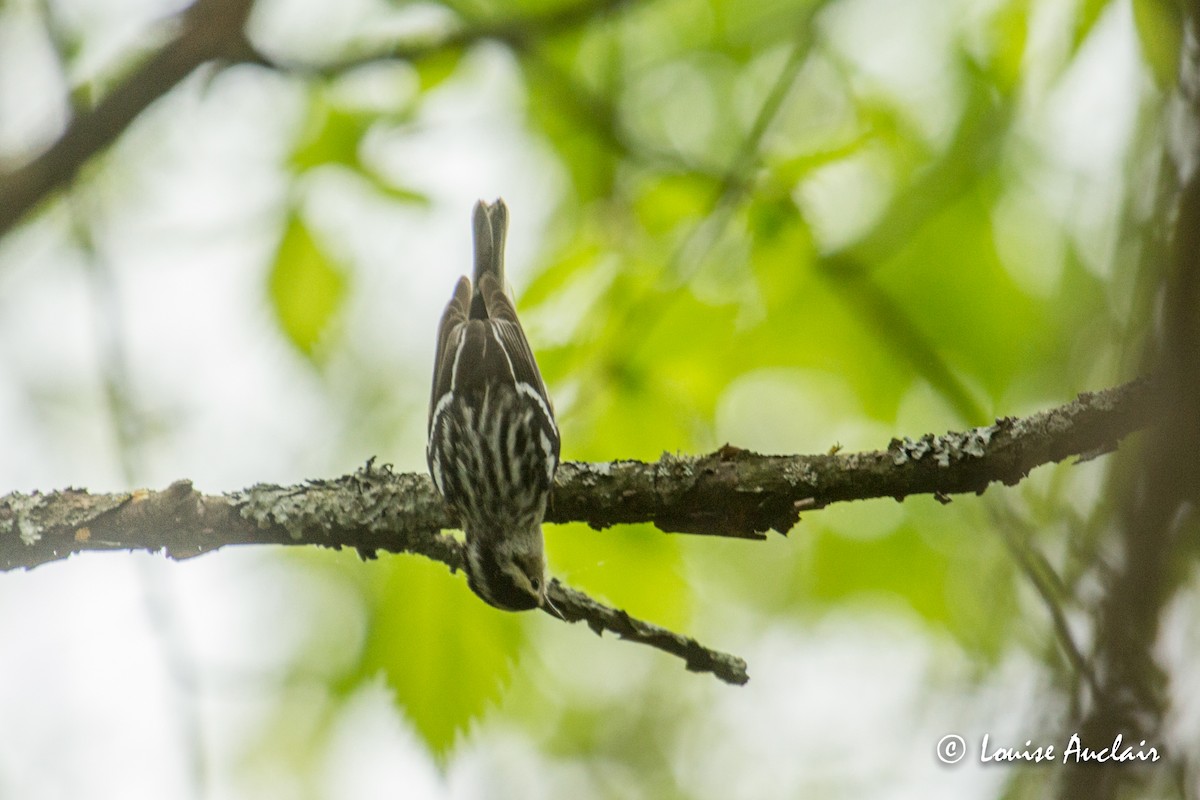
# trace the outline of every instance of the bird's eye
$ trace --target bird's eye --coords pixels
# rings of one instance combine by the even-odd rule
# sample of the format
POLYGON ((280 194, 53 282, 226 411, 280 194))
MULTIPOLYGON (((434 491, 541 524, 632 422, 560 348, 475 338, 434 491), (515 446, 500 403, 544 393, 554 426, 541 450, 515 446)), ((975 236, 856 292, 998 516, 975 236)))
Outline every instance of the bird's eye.
POLYGON ((540 591, 541 581, 540 579, 535 577, 531 581, 531 587, 535 593, 540 591))

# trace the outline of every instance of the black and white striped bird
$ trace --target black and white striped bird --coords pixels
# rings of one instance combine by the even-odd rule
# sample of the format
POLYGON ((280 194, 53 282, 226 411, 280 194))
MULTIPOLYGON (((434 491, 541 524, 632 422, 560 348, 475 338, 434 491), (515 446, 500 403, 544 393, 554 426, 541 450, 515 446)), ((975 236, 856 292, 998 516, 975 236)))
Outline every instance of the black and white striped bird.
POLYGON ((429 419, 427 458, 432 478, 445 500, 457 511, 466 537, 467 575, 470 588, 487 603, 501 609, 515 611, 535 608, 547 603, 544 549, 541 525, 559 457, 560 441, 551 403, 532 352, 505 287, 503 261, 509 211, 501 199, 490 205, 480 201, 474 206, 474 282, 460 277, 439 326, 429 419))

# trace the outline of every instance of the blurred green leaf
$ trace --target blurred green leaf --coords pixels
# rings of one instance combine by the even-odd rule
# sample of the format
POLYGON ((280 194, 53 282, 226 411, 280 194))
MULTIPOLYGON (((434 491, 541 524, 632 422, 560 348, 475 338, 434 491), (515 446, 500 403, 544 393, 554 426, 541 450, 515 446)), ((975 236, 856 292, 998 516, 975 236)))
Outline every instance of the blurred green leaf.
MULTIPOLYGON (((940 507, 925 497, 906 503, 906 521, 889 534, 865 538, 855 537, 852 527, 843 531, 824 528, 817 530, 806 572, 801 574, 794 601, 801 608, 809 608, 814 600, 833 606, 861 599, 889 599, 900 603, 929 623, 942 627, 977 653, 996 655, 1013 632, 1007 622, 1017 619, 1015 570, 998 536, 982 534, 990 523, 978 508, 940 507), (978 524, 981 535, 963 538, 963 529, 978 524)), ((868 513, 867 508, 856 508, 855 516, 868 513)))
POLYGON ((528 617, 490 608, 472 594, 461 577, 451 576, 442 565, 407 556, 394 556, 371 563, 373 591, 371 602, 370 636, 357 671, 342 682, 344 692, 382 672, 397 701, 433 753, 443 758, 463 731, 500 697, 524 640, 523 623, 528 617))
POLYGON ((1022 74, 1022 66, 1024 62, 1029 31, 1029 0, 1019 0, 1005 4, 993 18, 992 31, 994 46, 994 54, 990 69, 1000 89, 1006 94, 1019 84, 1022 74))
POLYGON ((319 95, 310 102, 308 119, 305 124, 305 129, 289 161, 292 169, 298 173, 323 165, 334 164, 360 169, 359 152, 360 142, 370 126, 377 122, 379 115, 366 111, 344 109, 332 104, 324 97, 319 95))
POLYGON ((613 189, 621 154, 625 147, 612 99, 607 93, 592 90, 580 82, 569 65, 551 64, 537 58, 527 58, 520 61, 527 80, 529 121, 540 131, 546 142, 557 151, 579 200, 587 202, 610 196, 613 189))
POLYGON ((268 295, 282 330, 292 344, 310 359, 316 356, 315 348, 341 306, 346 288, 346 271, 323 250, 298 215, 293 214, 289 219, 268 278, 268 295))
MULTIPOLYGON (((890 265, 876 271, 881 287, 895 300, 897 310, 934 343, 947 361, 990 389, 993 394, 998 396, 1035 351, 1055 346, 1045 338, 1044 308, 1022 291, 1001 263, 995 249, 988 198, 970 195, 928 221, 923 229, 915 232, 890 265)), ((987 418, 967 420, 975 424, 986 422, 987 418)))
POLYGON ((414 189, 402 186, 398 186, 371 171, 356 173, 372 186, 372 188, 382 196, 397 203, 416 206, 423 209, 427 209, 433 204, 427 193, 414 189))
MULTIPOLYGON (((519 300, 522 311, 540 306, 558 298, 558 293, 564 291, 579 276, 588 277, 595 274, 598 259, 603 255, 598 243, 584 231, 574 236, 563 251, 528 283, 519 300)), ((588 298, 593 300, 596 298, 592 295, 588 298)))
POLYGON ((298 175, 320 167, 341 167, 367 183, 376 191, 390 200, 405 204, 428 205, 429 199, 424 193, 396 183, 380 174, 371 164, 363 160, 362 141, 372 129, 388 122, 394 123, 406 119, 411 110, 402 109, 383 114, 372 108, 361 108, 345 105, 334 100, 332 90, 315 90, 309 105, 309 114, 302 133, 288 160, 288 167, 298 175))
POLYGON ((694 225, 711 211, 712 198, 716 195, 717 183, 713 178, 693 173, 678 173, 652 177, 641 186, 633 208, 640 222, 651 236, 668 233, 680 225, 694 225))
POLYGON ((676 541, 649 525, 634 525, 598 532, 583 524, 557 525, 547 534, 547 548, 552 569, 568 583, 635 615, 662 625, 678 627, 686 622, 689 586, 682 574, 679 548, 676 541))
POLYGON ((419 79, 420 92, 424 93, 436 88, 453 76, 461 63, 464 52, 463 48, 446 48, 437 50, 413 62, 419 79))
POLYGON ((1111 5, 1111 0, 1082 0, 1076 13, 1075 25, 1072 44, 1072 52, 1076 51, 1088 37, 1105 10, 1111 5))
POLYGON ((950 618, 944 586, 951 562, 946 555, 932 549, 912 527, 905 526, 891 534, 866 540, 853 538, 824 529, 817 536, 813 558, 813 572, 806 593, 828 604, 863 594, 890 595, 904 601, 906 605, 926 620, 946 624, 950 618))
POLYGON ((1133 0, 1134 19, 1143 55, 1159 87, 1164 88, 1174 86, 1178 75, 1183 36, 1182 13, 1176 0, 1133 0))

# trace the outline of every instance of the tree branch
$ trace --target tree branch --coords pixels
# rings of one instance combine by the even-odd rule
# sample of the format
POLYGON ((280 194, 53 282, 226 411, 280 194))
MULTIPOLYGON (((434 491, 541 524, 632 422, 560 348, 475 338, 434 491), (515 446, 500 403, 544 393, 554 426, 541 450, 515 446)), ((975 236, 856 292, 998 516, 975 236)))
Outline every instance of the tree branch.
POLYGON ((943 500, 953 493, 982 493, 992 481, 1014 486, 1035 467, 1074 456, 1087 456, 1113 449, 1122 437, 1151 423, 1155 388, 1151 380, 1140 380, 1099 392, 1081 394, 1074 402, 1023 418, 1004 417, 991 426, 940 435, 927 434, 917 439, 893 439, 886 450, 844 454, 764 456, 727 445, 711 455, 692 457, 664 455, 657 463, 622 461, 599 464, 568 463, 561 466, 548 521, 583 521, 598 529, 621 523, 652 522, 663 531, 762 539, 767 529, 785 533, 795 525, 802 511, 820 508, 834 502, 931 493, 943 500))
POLYGON ((245 36, 243 27, 255 0, 197 0, 181 17, 179 31, 171 40, 121 82, 91 110, 74 118, 60 138, 38 157, 6 174, 0 174, 0 237, 6 234, 41 201, 73 180, 87 161, 110 146, 145 109, 173 88, 199 66, 208 62, 251 63, 294 73, 323 76, 334 75, 368 63, 386 60, 413 61, 489 38, 515 45, 528 39, 531 33, 547 36, 583 23, 592 17, 624 6, 629 0, 588 0, 537 14, 460 26, 439 36, 403 42, 385 50, 324 65, 273 61, 255 49, 245 36))
MULTIPOLYGON (((1037 465, 1112 449, 1121 438, 1151 422, 1154 382, 1143 380, 1081 396, 1075 402, 1024 418, 1003 418, 988 428, 893 441, 885 451, 809 456, 763 456, 726 445, 714 454, 697 457, 664 455, 658 462, 565 463, 560 468, 547 521, 583 521, 598 529, 616 524, 651 522, 662 530, 761 539, 769 527, 785 533, 798 521, 800 511, 839 501, 932 493, 945 502, 952 492, 982 492, 993 480, 1014 485, 1037 465)), ((90 550, 146 549, 182 559, 234 544, 314 544, 336 548, 351 547, 370 558, 376 551, 419 553, 457 570, 464 564, 461 542, 440 532, 459 524, 424 474, 396 474, 371 462, 351 475, 286 487, 262 484, 226 495, 202 495, 184 480, 163 490, 98 495, 79 489, 29 494, 13 493, 0 498, 0 569, 27 568, 90 550)), ((584 620, 598 633, 606 630, 684 658, 689 669, 710 672, 731 683, 746 681, 745 662, 605 606, 554 581, 550 598, 566 621, 584 620)))
MULTIPOLYGON (((313 481, 298 487, 256 486, 245 492, 226 495, 201 495, 189 481, 177 481, 165 490, 101 495, 73 488, 46 494, 10 494, 0 499, 0 563, 3 569, 36 566, 82 551, 142 549, 161 552, 174 559, 190 558, 230 544, 315 544, 339 549, 352 546, 369 559, 378 551, 418 553, 448 565, 453 573, 466 563, 461 542, 429 526, 428 520, 448 518, 426 475, 398 475, 369 461, 359 472, 331 481, 313 481)), ((705 647, 693 639, 637 619, 553 580, 548 593, 557 613, 546 608, 546 613, 572 623, 583 620, 599 635, 608 630, 627 640, 649 645, 684 659, 688 670, 711 673, 728 683, 743 684, 748 680, 744 659, 705 647)))

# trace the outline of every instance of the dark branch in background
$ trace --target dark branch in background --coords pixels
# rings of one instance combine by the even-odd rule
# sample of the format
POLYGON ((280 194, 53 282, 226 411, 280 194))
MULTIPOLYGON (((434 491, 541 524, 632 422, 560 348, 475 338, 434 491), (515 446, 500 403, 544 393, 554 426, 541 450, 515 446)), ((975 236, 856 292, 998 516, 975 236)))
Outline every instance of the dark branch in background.
MULTIPOLYGON (((1006 418, 985 429, 893 441, 886 451, 810 456, 763 456, 728 446, 706 457, 665 456, 656 463, 622 461, 600 464, 564 463, 560 468, 547 521, 582 521, 598 529, 622 523, 653 523, 662 530, 761 539, 769 528, 785 533, 797 523, 800 513, 839 501, 929 493, 946 502, 951 493, 982 492, 991 482, 1017 483, 1035 466, 1108 450, 1129 433, 1147 426, 1153 418, 1155 382, 1143 380, 1079 397, 1072 403, 1024 418, 1006 418)), ((419 553, 459 570, 463 562, 461 542, 440 532, 458 525, 425 474, 393 474, 370 464, 352 475, 287 487, 260 485, 230 495, 202 495, 184 480, 163 491, 97 495, 73 488, 48 494, 10 494, 0 499, 0 569, 32 567, 82 551, 144 549, 183 559, 233 544, 307 544, 353 548, 368 556, 378 551, 419 553)), ((550 597, 567 621, 585 620, 596 632, 607 630, 684 658, 690 670, 707 671, 735 684, 746 681, 745 662, 600 604, 555 582, 550 597)))
POLYGON ((999 533, 1014 562, 1037 593, 1050 616, 1058 646, 1074 674, 1076 682, 1083 682, 1097 697, 1102 693, 1099 681, 1090 663, 1080 648, 1070 627, 1064 605, 1072 599, 1069 590, 1044 554, 1038 550, 1033 541, 1034 536, 1039 532, 1035 525, 1021 517, 1010 509, 999 511, 993 509, 993 529, 999 533))
POLYGON ((70 183, 89 160, 110 146, 146 108, 172 89, 198 67, 209 62, 258 64, 276 69, 317 76, 335 75, 361 65, 386 60, 416 60, 488 38, 517 43, 533 35, 549 35, 578 26, 592 17, 624 6, 629 0, 590 0, 543 13, 461 26, 440 36, 402 43, 386 50, 324 65, 275 62, 256 50, 244 35, 244 26, 255 0, 198 0, 179 18, 179 31, 171 40, 126 77, 91 110, 74 117, 60 138, 35 159, 0 177, 0 237, 6 234, 43 200, 70 183))
POLYGON ((74 118, 61 137, 39 156, 8 174, 0 176, 0 236, 4 235, 44 198, 71 182, 89 159, 112 144, 138 115, 202 64, 215 59, 234 61, 243 60, 252 52, 242 33, 253 0, 198 0, 181 16, 179 32, 170 42, 154 54, 109 93, 91 110, 74 118))
MULTIPOLYGON (((1200 1, 1180 4, 1184 14, 1183 52, 1177 95, 1183 114, 1166 116, 1176 128, 1166 138, 1177 146, 1167 150, 1163 171, 1178 180, 1162 214, 1168 239, 1149 253, 1160 290, 1161 324, 1153 330, 1148 364, 1158 375, 1160 422, 1147 434, 1141 452, 1116 464, 1114 490, 1117 500, 1118 558, 1105 578, 1105 593, 1100 600, 1092 661, 1101 682, 1100 693, 1080 719, 1080 735, 1085 741, 1110 742, 1119 734, 1129 743, 1161 744, 1169 703, 1166 674, 1155 658, 1163 611, 1188 573, 1182 566, 1194 557, 1200 490, 1200 170, 1196 170, 1200 116, 1200 1)), ((1066 773, 1060 796, 1105 799, 1137 795, 1136 783, 1146 777, 1121 765, 1076 765, 1066 773)), ((1178 793, 1183 796, 1185 783, 1195 786, 1196 753, 1164 753, 1181 766, 1178 793)))

